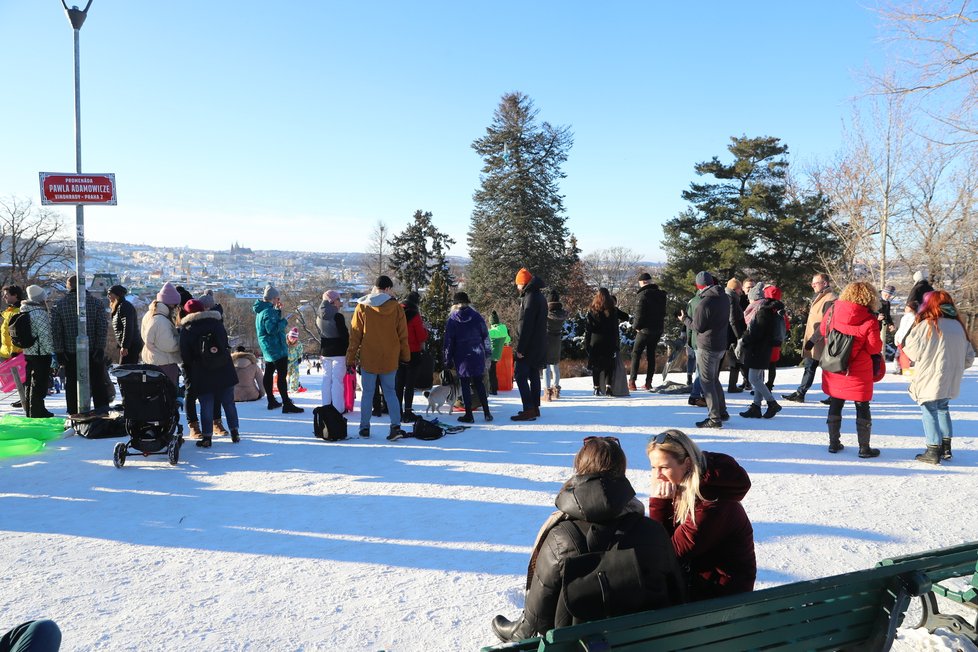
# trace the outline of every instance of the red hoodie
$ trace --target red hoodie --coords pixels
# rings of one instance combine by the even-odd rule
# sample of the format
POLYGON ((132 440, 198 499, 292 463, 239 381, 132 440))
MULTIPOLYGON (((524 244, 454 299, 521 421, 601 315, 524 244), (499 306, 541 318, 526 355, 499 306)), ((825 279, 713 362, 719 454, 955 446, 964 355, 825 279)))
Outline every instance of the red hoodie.
POLYGON ((751 485, 747 472, 730 456, 718 453, 705 452, 706 466, 700 485, 700 492, 704 499, 695 504, 695 525, 690 518, 682 525, 675 523, 672 500, 652 497, 649 501, 649 516, 663 525, 671 536, 675 553, 680 564, 688 573, 691 600, 699 600, 752 591, 756 577, 756 564, 752 525, 741 503, 751 485))

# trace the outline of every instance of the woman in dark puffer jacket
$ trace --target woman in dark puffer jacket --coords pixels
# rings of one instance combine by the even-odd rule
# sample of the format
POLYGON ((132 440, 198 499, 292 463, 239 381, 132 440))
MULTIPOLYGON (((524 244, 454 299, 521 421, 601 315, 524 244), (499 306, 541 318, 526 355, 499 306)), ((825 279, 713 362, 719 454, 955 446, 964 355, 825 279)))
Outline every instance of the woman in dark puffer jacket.
MULTIPOLYGON (((573 624, 584 615, 573 601, 569 605, 564 599, 573 593, 564 589, 576 578, 569 575, 575 559, 580 556, 577 540, 583 536, 590 551, 609 550, 616 545, 619 552, 633 553, 641 573, 637 578, 632 571, 625 576, 609 577, 608 584, 613 587, 629 587, 616 594, 597 596, 602 613, 622 615, 679 604, 686 600, 685 584, 666 532, 661 525, 644 516, 644 510, 625 474, 627 461, 617 439, 613 437, 587 437, 574 462, 574 474, 564 485, 554 502, 558 509, 542 527, 535 543, 529 566, 524 614, 514 622, 497 615, 492 622, 493 631, 503 641, 520 640, 548 630, 573 624)), ((607 571, 609 575, 618 569, 612 565, 607 571)))

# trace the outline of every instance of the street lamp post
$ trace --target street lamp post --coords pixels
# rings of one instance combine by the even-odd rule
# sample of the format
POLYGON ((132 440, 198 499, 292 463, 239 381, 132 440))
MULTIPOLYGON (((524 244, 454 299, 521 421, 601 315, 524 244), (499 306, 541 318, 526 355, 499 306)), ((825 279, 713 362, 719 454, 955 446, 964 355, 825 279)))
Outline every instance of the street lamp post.
MULTIPOLYGON (((84 220, 83 204, 76 204, 76 298, 78 325, 78 334, 76 339, 77 409, 79 413, 88 411, 90 407, 90 393, 89 340, 87 334, 85 263, 84 220)), ((79 45, 80 31, 93 0, 88 0, 84 10, 80 10, 77 6, 68 7, 63 0, 61 1, 74 33, 74 93, 76 173, 82 175, 81 142, 80 84, 80 50, 79 45)))

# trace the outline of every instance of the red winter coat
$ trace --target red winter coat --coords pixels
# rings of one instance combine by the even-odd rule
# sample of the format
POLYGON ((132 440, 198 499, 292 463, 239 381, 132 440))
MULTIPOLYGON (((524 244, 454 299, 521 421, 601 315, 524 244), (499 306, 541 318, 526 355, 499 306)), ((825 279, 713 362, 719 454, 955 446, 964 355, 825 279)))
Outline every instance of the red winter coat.
POLYGON ((428 337, 428 332, 420 315, 416 309, 406 304, 402 304, 405 310, 407 325, 409 352, 416 353, 421 352, 428 337))
POLYGON ((706 465, 700 485, 700 492, 704 499, 695 504, 695 525, 690 518, 683 524, 675 524, 673 504, 669 499, 652 497, 649 501, 649 517, 663 524, 670 535, 679 564, 686 570, 690 585, 690 599, 699 600, 752 591, 756 577, 756 563, 752 525, 741 503, 751 485, 747 472, 730 456, 718 453, 705 452, 706 465))
MULTIPOLYGON (((763 293, 766 298, 778 301, 782 301, 782 293, 779 287, 771 285, 764 288, 763 293)), ((781 356, 781 345, 772 346, 770 361, 774 363, 779 361, 781 356)), ((787 314, 785 313, 783 318, 786 326, 786 333, 790 333, 790 320, 787 314)))
POLYGON ((830 328, 855 337, 850 357, 848 371, 843 373, 822 372, 822 390, 831 397, 860 402, 870 401, 873 396, 873 367, 871 355, 881 353, 882 345, 879 322, 875 314, 865 306, 837 299, 832 306, 827 309, 820 327, 822 335, 827 337, 830 328))

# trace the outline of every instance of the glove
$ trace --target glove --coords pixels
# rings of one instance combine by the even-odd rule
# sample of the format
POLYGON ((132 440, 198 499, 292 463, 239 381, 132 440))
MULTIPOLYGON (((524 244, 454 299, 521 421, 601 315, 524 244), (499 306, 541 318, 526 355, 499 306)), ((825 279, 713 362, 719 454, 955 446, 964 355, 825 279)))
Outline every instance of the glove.
POLYGON ((804 349, 807 352, 813 350, 814 346, 814 342, 813 341, 809 340, 805 342, 804 349))

